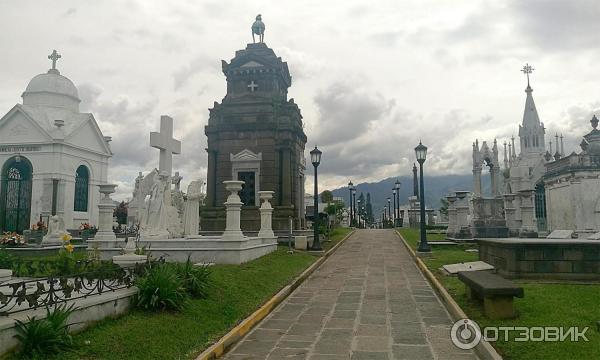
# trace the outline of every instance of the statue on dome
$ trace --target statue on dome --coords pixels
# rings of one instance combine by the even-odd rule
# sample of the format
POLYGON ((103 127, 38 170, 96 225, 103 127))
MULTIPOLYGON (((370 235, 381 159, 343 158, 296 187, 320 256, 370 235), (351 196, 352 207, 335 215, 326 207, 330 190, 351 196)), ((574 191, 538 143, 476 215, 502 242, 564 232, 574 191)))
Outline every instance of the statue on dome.
POLYGON ((262 23, 262 18, 261 14, 256 15, 256 20, 253 24, 251 28, 252 30, 253 43, 256 43, 255 35, 259 35, 259 43, 264 43, 264 36, 265 26, 263 22, 262 23))

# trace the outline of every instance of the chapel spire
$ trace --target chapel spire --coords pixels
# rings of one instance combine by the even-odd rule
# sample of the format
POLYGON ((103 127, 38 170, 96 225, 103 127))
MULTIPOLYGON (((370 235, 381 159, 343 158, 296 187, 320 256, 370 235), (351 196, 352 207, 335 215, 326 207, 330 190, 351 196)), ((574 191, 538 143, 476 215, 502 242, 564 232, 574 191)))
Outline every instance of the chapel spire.
POLYGON ((531 65, 527 64, 521 70, 527 77, 526 99, 522 123, 519 127, 520 147, 521 154, 526 153, 545 153, 545 129, 544 124, 540 121, 539 117, 532 94, 532 89, 530 85, 530 75, 534 69, 531 65))

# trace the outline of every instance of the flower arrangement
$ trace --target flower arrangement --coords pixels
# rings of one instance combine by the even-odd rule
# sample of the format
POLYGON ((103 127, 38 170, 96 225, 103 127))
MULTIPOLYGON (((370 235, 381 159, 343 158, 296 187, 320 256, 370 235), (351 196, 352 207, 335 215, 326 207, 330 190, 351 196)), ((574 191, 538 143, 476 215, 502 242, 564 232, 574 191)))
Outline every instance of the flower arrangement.
POLYGON ((43 231, 47 230, 47 226, 43 221, 39 221, 35 224, 32 224, 31 229, 33 231, 43 231))
POLYGON ((23 236, 20 235, 15 232, 4 232, 1 239, 0 240, 0 245, 9 246, 22 246, 26 245, 26 241, 23 236))
POLYGON ((92 226, 88 223, 81 223, 80 227, 78 228, 81 230, 88 230, 92 229, 92 226))

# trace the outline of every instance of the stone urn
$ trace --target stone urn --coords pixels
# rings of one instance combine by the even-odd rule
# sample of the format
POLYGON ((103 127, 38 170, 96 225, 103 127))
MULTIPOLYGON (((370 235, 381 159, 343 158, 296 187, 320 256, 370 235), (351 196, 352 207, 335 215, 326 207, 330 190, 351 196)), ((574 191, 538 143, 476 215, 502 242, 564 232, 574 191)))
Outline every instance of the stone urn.
POLYGON ((223 240, 243 240, 244 236, 241 230, 240 224, 241 220, 241 208, 243 204, 238 193, 242 188, 244 181, 230 180, 232 181, 224 181, 225 189, 231 193, 224 204, 226 208, 226 227, 222 237, 223 240))

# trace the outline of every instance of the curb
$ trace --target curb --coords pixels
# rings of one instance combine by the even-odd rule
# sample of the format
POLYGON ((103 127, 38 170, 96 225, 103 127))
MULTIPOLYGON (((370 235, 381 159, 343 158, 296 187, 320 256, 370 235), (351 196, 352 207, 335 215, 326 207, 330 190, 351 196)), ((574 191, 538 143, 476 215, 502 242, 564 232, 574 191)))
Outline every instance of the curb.
MULTIPOLYGON (((441 298, 442 301, 447 310, 455 321, 462 319, 468 319, 468 317, 443 286, 420 258, 416 256, 416 254, 403 237, 398 231, 394 231, 404 245, 421 271, 426 277, 441 298)), ((482 340, 474 349, 477 355, 483 360, 501 360, 503 359, 489 342, 482 340)))
POLYGON ((224 355, 229 349, 249 332, 252 328, 273 311, 274 308, 284 300, 301 284, 335 251, 356 231, 354 229, 341 240, 299 275, 291 284, 287 285, 252 314, 236 326, 214 344, 200 354, 195 360, 212 360, 217 359, 224 355))

